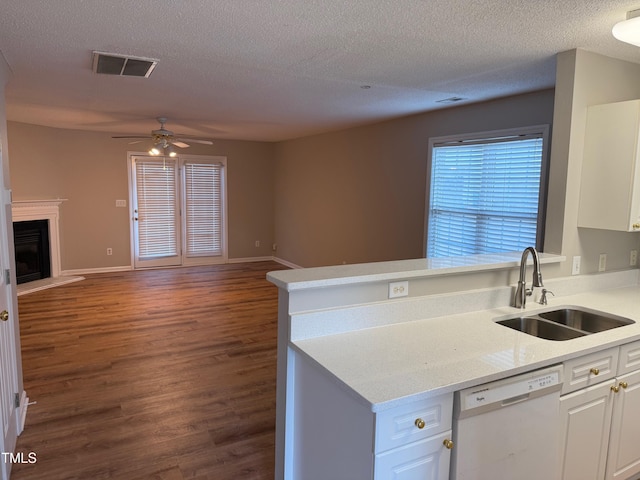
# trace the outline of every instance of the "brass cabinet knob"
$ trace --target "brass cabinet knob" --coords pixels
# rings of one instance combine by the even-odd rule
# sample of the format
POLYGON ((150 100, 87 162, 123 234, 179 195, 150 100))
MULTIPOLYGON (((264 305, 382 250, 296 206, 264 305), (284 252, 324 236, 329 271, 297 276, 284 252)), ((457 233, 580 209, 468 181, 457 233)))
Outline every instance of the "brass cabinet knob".
POLYGON ((414 423, 418 429, 422 429, 425 427, 425 423, 423 419, 419 418, 417 419, 416 419, 414 423))
POLYGON ((595 368, 591 368, 590 371, 593 374, 597 376, 600 372, 599 369, 594 367, 595 368))
POLYGON ((445 439, 443 442, 443 444, 446 448, 452 450, 454 446, 454 442, 453 441, 449 439, 445 439))
POLYGON ((636 230, 640 229, 640 223, 634 223, 632 226, 633 230, 636 230))
POLYGON ((620 382, 619 385, 621 387, 624 389, 626 389, 628 387, 628 383, 626 382, 620 382))
POLYGON ((2 310, 4 311, 0 312, 0 320, 3 321, 7 321, 9 318, 9 312, 6 310, 2 310))
POLYGON ((618 393, 620 388, 619 387, 619 386, 614 385, 610 387, 611 389, 614 393, 618 393))

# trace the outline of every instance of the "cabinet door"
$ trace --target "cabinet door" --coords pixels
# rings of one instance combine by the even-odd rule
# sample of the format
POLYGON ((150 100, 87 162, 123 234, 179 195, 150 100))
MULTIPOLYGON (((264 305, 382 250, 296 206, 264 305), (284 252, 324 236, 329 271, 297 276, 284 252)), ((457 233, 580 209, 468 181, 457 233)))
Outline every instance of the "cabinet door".
POLYGON ((561 394, 564 395, 581 389, 599 384, 606 380, 613 379, 616 375, 618 365, 619 353, 619 348, 616 347, 568 360, 564 364, 564 381, 561 394))
POLYGON ((640 171, 638 151, 638 131, 640 123, 640 101, 633 100, 611 104, 590 106, 588 110, 581 180, 578 226, 613 230, 630 231, 640 231, 640 171))
POLYGON ((618 378, 618 385, 626 385, 626 389, 621 386, 614 397, 610 444, 607 465, 607 479, 626 479, 640 472, 640 370, 618 378))
POLYGON ((375 468, 374 480, 445 480, 449 478, 450 450, 446 448, 445 441, 451 439, 451 430, 444 433, 402 446, 377 455, 375 459, 375 468))
POLYGON ((565 395, 560 398, 560 443, 563 454, 561 458, 561 473, 560 478, 564 480, 599 480, 604 477, 607 457, 607 449, 610 429, 613 398, 611 387, 615 385, 615 380, 610 380, 603 383, 565 395))

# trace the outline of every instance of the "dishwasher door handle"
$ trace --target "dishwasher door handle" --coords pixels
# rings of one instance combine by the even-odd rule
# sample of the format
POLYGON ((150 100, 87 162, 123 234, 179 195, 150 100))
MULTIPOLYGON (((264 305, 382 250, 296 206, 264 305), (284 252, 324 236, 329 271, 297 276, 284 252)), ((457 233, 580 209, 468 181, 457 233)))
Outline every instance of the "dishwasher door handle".
POLYGON ((501 406, 505 407, 525 401, 529 399, 530 395, 529 393, 526 393, 521 395, 506 399, 501 402, 501 406))

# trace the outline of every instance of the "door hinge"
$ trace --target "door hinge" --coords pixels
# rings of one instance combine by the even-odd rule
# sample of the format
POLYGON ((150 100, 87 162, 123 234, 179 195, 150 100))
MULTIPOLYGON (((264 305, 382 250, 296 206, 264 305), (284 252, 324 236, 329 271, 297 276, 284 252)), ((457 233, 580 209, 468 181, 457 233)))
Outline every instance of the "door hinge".
POLYGON ((19 409, 21 400, 20 398, 20 394, 19 393, 15 393, 14 396, 14 407, 19 409))
POLYGON ((11 283, 11 273, 9 269, 6 269, 5 272, 5 283, 6 285, 10 285, 11 283))

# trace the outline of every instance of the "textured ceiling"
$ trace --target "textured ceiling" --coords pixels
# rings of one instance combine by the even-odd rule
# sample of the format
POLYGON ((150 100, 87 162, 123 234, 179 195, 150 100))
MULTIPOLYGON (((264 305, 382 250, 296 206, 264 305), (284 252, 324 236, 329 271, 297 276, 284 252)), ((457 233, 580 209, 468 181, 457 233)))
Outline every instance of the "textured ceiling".
POLYGON ((555 53, 577 48, 640 63, 640 49, 615 41, 610 28, 630 11, 640 7, 640 0, 348 0, 2 0, 0 7, 0 49, 13 73, 6 90, 7 113, 9 120, 49 126, 127 134, 145 134, 156 127, 155 116, 169 116, 167 127, 181 133, 207 137, 278 141, 443 107, 437 100, 457 96, 472 102, 550 87, 555 83, 555 53), (155 58, 160 62, 149 79, 98 75, 91 72, 91 54, 93 50, 155 58))

